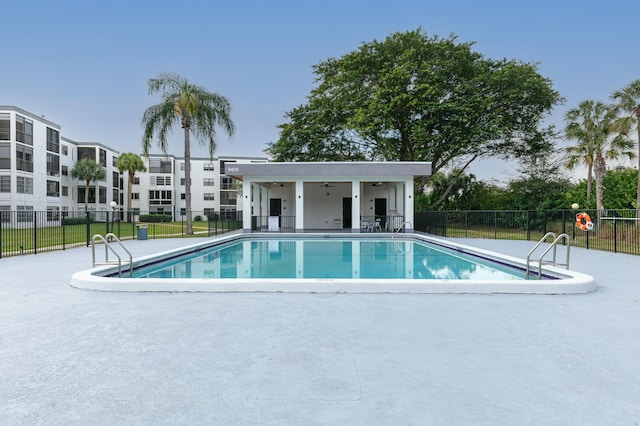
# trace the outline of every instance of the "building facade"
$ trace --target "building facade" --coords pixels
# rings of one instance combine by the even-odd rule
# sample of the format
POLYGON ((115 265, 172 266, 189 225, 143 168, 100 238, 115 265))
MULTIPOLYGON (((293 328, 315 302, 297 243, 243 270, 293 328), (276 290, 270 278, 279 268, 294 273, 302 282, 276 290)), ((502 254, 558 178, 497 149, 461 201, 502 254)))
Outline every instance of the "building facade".
MULTIPOLYGON (((17 212, 13 220, 4 215, 2 220, 31 221, 35 211, 47 211, 46 221, 55 221, 74 212, 111 212, 114 202, 119 211, 134 210, 140 213, 158 213, 171 214, 176 220, 185 212, 184 159, 168 155, 151 155, 144 159, 148 172, 137 172, 134 181, 131 203, 126 202, 128 174, 120 174, 116 167, 119 151, 97 142, 77 142, 61 135, 61 126, 46 119, 14 106, 0 106, 0 211, 17 212), (103 166, 106 172, 104 180, 87 184, 71 177, 75 163, 82 159, 91 159, 103 166)), ((219 157, 212 160, 208 158, 191 158, 191 176, 192 210, 194 214, 233 213, 242 209, 243 204, 238 195, 241 187, 234 178, 225 174, 225 163, 265 163, 268 159, 259 157, 219 157)))

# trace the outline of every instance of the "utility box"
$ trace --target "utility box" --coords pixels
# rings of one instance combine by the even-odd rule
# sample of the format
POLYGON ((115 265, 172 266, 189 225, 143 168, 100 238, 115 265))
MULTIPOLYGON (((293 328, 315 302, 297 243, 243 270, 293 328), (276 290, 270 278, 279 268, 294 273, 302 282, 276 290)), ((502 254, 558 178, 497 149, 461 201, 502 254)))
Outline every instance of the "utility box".
POLYGON ((148 224, 138 224, 136 225, 137 235, 137 240, 147 240, 148 238, 148 224))

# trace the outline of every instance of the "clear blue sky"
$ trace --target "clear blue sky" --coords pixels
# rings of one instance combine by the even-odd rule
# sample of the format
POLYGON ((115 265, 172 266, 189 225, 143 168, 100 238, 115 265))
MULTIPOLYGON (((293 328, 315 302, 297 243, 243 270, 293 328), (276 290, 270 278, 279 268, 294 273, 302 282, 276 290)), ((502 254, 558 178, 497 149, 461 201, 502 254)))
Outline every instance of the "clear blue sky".
MULTIPOLYGON (((2 7, 3 46, 0 67, 0 104, 15 105, 62 125, 62 134, 72 140, 100 142, 124 152, 141 152, 141 118, 144 110, 160 98, 148 95, 146 81, 161 72, 175 72, 212 91, 219 92, 231 100, 237 132, 230 141, 221 130, 217 155, 263 155, 262 150, 279 136, 276 126, 284 121, 283 114, 303 102, 313 86, 312 65, 331 57, 338 57, 373 39, 382 39, 394 32, 423 28, 426 33, 445 37, 454 32, 463 42, 475 42, 475 49, 487 57, 539 62, 541 75, 550 78, 567 103, 552 113, 551 122, 561 126, 564 112, 586 98, 607 101, 611 92, 640 77, 640 26, 640 0, 581 1, 453 0, 435 2, 427 0, 364 1, 334 0, 312 1, 150 1, 146 0, 74 1, 6 1, 2 7)), ((180 129, 176 128, 169 153, 182 156, 180 129)), ((475 169, 480 178, 502 178, 494 167, 491 172, 475 169)), ((205 149, 195 149, 194 155, 206 156, 205 149)))

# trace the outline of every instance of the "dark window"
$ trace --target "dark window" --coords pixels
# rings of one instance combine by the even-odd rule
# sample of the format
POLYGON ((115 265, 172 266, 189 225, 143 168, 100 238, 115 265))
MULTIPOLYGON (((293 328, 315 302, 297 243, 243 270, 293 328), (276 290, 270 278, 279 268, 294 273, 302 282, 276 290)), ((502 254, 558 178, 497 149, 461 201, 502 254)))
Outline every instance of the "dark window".
POLYGON ((112 171, 112 186, 116 188, 118 187, 119 181, 119 173, 114 171, 113 173, 112 171))
POLYGON ((47 170, 47 175, 50 176, 59 176, 60 173, 59 156, 55 154, 48 153, 46 154, 47 170))
POLYGON ((211 201, 215 200, 215 194, 213 193, 204 193, 204 201, 211 201))
POLYGON ((96 152, 95 148, 91 147, 78 147, 77 150, 78 156, 78 160, 86 159, 90 159, 91 160, 96 161, 96 152))
POLYGON ((68 196, 68 187, 66 186, 62 186, 61 188, 61 192, 62 196, 68 196))
POLYGON ((17 206, 17 221, 22 222, 31 222, 33 219, 33 206, 17 206))
POLYGON ((113 190, 112 188, 112 200, 117 202, 119 198, 119 190, 114 188, 113 190))
POLYGON ((68 176, 68 167, 63 165, 62 167, 61 165, 61 174, 64 176, 68 176))
POLYGON ((206 186, 214 186, 215 182, 215 179, 211 178, 204 178, 203 181, 203 185, 206 186))
POLYGON ((99 164, 100 164, 104 167, 108 166, 107 165, 106 158, 106 150, 102 149, 99 149, 99 164))
POLYGON ((138 177, 134 177, 133 181, 133 185, 139 185, 140 183, 140 178, 138 177))
POLYGON ((149 161, 149 173, 172 173, 171 160, 163 160, 159 158, 150 158, 149 161))
POLYGON ((55 181, 47 180, 47 196, 54 197, 59 197, 60 193, 59 189, 61 184, 57 181, 55 181))
POLYGON ((107 188, 103 187, 99 187, 99 203, 104 204, 106 204, 107 196, 107 188))
POLYGON ((0 143, 0 169, 2 169, 7 170, 11 168, 11 145, 6 143, 0 143))
POLYGON ((53 129, 47 127, 47 150, 51 152, 59 153, 59 147, 60 149, 59 140, 59 133, 57 130, 53 129))
POLYGON ((19 142, 24 143, 28 145, 33 145, 33 122, 30 120, 16 114, 16 140, 19 142))
MULTIPOLYGON (((84 204, 85 200, 85 188, 83 185, 82 187, 78 187, 78 203, 80 204, 84 204)), ((88 198, 88 203, 91 204, 95 203, 95 187, 89 187, 88 198)))
POLYGON ((227 163, 236 163, 236 161, 232 161, 222 160, 224 161, 220 161, 220 170, 221 174, 226 174, 226 172, 225 168, 227 163))
POLYGON ((158 190, 149 190, 149 205, 171 205, 172 201, 172 191, 158 190))
POLYGON ((231 191, 221 191, 220 194, 220 204, 223 205, 235 205, 236 203, 236 193, 231 191))
POLYGON ((33 172, 33 148, 25 146, 20 144, 16 144, 16 169, 29 172, 33 172))
POLYGON ((0 113, 0 140, 4 140, 6 141, 10 140, 10 115, 6 113, 0 113))
POLYGON ((236 179, 234 178, 226 177, 222 177, 221 180, 221 189, 225 190, 234 189, 236 179))
POLYGON ((61 149, 62 150, 62 154, 66 156, 68 155, 68 147, 64 145, 63 145, 61 149))
POLYGON ((9 193, 11 192, 11 176, 7 175, 5 176, 0 176, 0 192, 9 193))
POLYGON ((17 181, 17 193, 32 194, 33 194, 33 178, 25 177, 21 176, 17 176, 16 183, 17 181))

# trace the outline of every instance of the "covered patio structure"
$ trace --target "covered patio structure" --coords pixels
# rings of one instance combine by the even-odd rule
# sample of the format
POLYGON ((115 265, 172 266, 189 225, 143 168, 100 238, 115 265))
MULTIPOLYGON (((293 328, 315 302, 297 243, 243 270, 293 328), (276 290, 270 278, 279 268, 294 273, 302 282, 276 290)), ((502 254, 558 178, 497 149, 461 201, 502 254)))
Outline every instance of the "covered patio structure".
POLYGON ((394 231, 402 229, 410 233, 413 229, 414 195, 414 180, 431 175, 431 162, 294 162, 290 163, 277 163, 227 164, 224 173, 242 181, 243 232, 266 231, 301 232, 319 230, 341 230, 349 232, 394 231))

